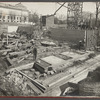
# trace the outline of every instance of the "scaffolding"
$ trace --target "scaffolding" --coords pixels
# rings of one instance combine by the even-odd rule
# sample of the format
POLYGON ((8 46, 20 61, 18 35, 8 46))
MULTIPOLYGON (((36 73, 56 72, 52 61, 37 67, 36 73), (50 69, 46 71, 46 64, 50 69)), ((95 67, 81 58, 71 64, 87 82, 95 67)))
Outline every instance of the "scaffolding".
POLYGON ((82 20, 82 12, 83 6, 83 2, 69 2, 68 4, 67 17, 67 28, 71 28, 72 30, 72 28, 77 29, 78 27, 79 22, 82 20))

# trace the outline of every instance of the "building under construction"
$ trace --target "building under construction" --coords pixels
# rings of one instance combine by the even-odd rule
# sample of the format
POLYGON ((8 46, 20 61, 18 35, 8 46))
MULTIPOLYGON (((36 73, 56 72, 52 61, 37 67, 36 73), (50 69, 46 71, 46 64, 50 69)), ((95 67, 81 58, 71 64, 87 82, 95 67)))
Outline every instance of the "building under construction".
POLYGON ((15 26, 5 25, 5 23, 0 26, 0 32, 1 36, 0 41, 1 45, 0 46, 0 57, 1 55, 0 64, 0 95, 7 96, 69 96, 73 95, 75 96, 79 95, 90 96, 100 96, 100 92, 99 88, 100 78, 99 79, 100 73, 100 69, 96 68, 100 68, 100 45, 98 45, 98 41, 100 38, 100 30, 95 29, 91 30, 86 30, 76 29, 78 28, 78 24, 81 22, 82 18, 82 13, 83 3, 81 2, 72 2, 68 3, 68 16, 67 20, 68 28, 58 27, 54 24, 54 16, 59 9, 64 6, 65 2, 61 4, 61 5, 54 13, 53 15, 49 16, 44 16, 42 19, 42 23, 43 27, 46 26, 49 28, 45 29, 40 29, 40 25, 37 24, 33 25, 22 25, 18 26, 18 25, 15 26), (97 78, 98 79, 94 81, 90 80, 92 81, 86 80, 89 79, 96 79, 97 78), (96 73, 89 73, 91 72, 97 69, 97 70, 96 73), (86 79, 85 82, 84 83, 84 79, 86 79))

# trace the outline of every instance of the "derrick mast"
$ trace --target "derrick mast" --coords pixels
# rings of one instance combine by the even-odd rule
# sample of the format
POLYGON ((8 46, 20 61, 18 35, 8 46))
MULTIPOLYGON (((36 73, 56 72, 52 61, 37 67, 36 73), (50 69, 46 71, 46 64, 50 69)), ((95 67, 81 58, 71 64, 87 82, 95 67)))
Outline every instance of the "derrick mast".
POLYGON ((68 4, 67 17, 67 28, 72 28, 70 29, 74 28, 77 29, 78 28, 78 24, 82 21, 82 14, 83 2, 69 2, 68 4))

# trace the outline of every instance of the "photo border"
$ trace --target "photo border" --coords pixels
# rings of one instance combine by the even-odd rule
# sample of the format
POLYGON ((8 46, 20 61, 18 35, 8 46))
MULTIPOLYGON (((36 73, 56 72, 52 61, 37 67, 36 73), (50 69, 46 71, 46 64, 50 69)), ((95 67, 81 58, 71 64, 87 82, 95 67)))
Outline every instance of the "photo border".
MULTIPOLYGON (((66 100, 64 99, 69 100, 84 100, 82 99, 88 100, 92 100, 90 99, 95 100, 97 100, 95 99, 100 100, 100 97, 88 96, 77 96, 63 97, 53 97, 55 96, 51 97, 47 97, 49 96, 43 97, 39 97, 41 96, 36 97, 24 96, 0 96, 0 100, 66 100)), ((0 2, 100 2, 100 0, 0 0, 0 2)))

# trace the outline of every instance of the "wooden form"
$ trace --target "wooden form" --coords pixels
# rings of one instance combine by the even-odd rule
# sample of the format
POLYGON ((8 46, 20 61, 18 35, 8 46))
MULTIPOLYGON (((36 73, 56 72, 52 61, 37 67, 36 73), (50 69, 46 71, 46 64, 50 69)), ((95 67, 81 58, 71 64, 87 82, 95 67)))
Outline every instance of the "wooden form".
POLYGON ((38 88, 43 92, 46 90, 46 87, 39 83, 35 80, 34 80, 22 72, 16 69, 15 68, 16 71, 23 75, 34 83, 34 85, 38 88))

